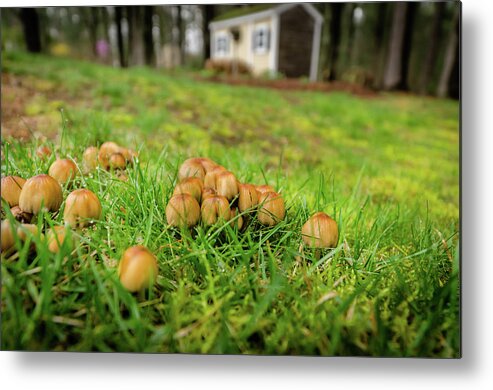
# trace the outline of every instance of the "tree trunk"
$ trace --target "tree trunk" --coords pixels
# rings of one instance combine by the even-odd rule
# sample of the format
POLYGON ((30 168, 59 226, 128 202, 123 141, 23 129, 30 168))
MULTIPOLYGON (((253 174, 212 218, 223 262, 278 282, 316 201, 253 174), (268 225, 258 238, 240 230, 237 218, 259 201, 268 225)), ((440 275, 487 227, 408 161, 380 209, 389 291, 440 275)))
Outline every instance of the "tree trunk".
POLYGON ((341 17, 344 5, 343 3, 331 3, 330 6, 332 10, 331 14, 330 31, 329 56, 330 65, 330 69, 328 79, 330 81, 335 81, 338 75, 337 70, 337 63, 339 55, 339 50, 341 34, 341 17))
POLYGON ((144 7, 143 24, 143 36, 144 50, 145 64, 149 66, 155 66, 154 44, 152 31, 153 25, 153 19, 152 21, 154 8, 155 7, 151 6, 144 7))
POLYGON ((387 29, 386 29, 388 17, 389 3, 378 3, 376 22, 374 32, 376 54, 374 57, 374 80, 375 78, 374 87, 380 90, 383 86, 383 74, 385 62, 386 48, 385 41, 387 29))
POLYGON ((457 3, 457 8, 455 11, 452 26, 450 33, 445 55, 444 62, 443 66, 437 91, 437 95, 440 97, 445 97, 449 94, 448 86, 449 88, 450 79, 454 69, 454 64, 459 54, 459 24, 460 4, 457 3))
POLYGON ((209 24, 215 16, 215 6, 212 4, 208 5, 203 5, 202 9, 203 31, 204 55, 204 59, 208 59, 211 58, 210 32, 209 28, 209 24))
POLYGON ((383 84, 384 89, 389 90, 396 89, 402 81, 402 57, 404 42, 404 36, 406 28, 406 18, 408 3, 398 2, 394 4, 392 25, 390 37, 388 54, 385 68, 383 84))
POLYGON ((129 45, 129 61, 132 66, 141 66, 145 64, 144 36, 143 19, 144 19, 143 10, 141 6, 127 6, 126 8, 128 17, 129 29, 128 43, 129 45))
POLYGON ((446 3, 444 2, 438 2, 434 4, 435 8, 435 11, 432 23, 431 33, 423 66, 418 90, 420 94, 427 94, 429 91, 429 83, 433 76, 434 70, 438 56, 439 45, 441 38, 443 20, 446 3))
POLYGON ((109 44, 110 41, 109 30, 109 19, 107 6, 106 8, 105 6, 101 8, 102 16, 102 20, 103 36, 107 43, 108 42, 109 44))
POLYGON ((409 67, 412 48, 413 29, 414 21, 418 3, 416 2, 409 2, 408 5, 406 15, 404 33, 403 40, 403 44, 401 56, 401 76, 400 81, 397 86, 397 89, 405 91, 409 90, 408 78, 409 74, 409 67))
MULTIPOLYGON (((40 28, 40 31, 41 49, 50 47, 52 40, 49 33, 49 29, 47 28, 40 28)), ((46 11, 46 8, 43 9, 38 11, 38 14, 40 26, 48 26, 50 25, 50 21, 46 11)))
POLYGON ((178 41, 178 45, 180 54, 179 63, 181 65, 183 65, 184 61, 184 39, 183 34, 184 36, 182 17, 182 10, 183 6, 179 5, 177 7, 178 10, 177 15, 177 21, 178 41))
POLYGON ((117 42, 119 58, 120 66, 124 68, 125 68, 129 65, 128 64, 126 60, 124 49, 122 29, 122 7, 116 6, 115 9, 115 21, 117 29, 117 42))
POLYGON ((39 18, 36 8, 20 8, 20 18, 23 28, 24 36, 26 47, 29 52, 37 53, 41 52, 41 40, 39 18))
POLYGON ((356 4, 351 4, 351 3, 347 6, 349 7, 348 14, 348 36, 346 56, 346 65, 349 67, 355 63, 356 52, 355 45, 356 25, 354 21, 354 12, 356 8, 356 4))
POLYGON ((90 39, 91 47, 94 58, 97 58, 98 55, 97 50, 98 28, 99 24, 99 14, 98 16, 99 9, 96 7, 90 7, 89 10, 90 14, 89 19, 90 23, 88 27, 90 39))
POLYGON ((161 46, 162 46, 168 42, 169 34, 168 30, 169 22, 169 16, 167 8, 163 6, 159 6, 158 9, 159 20, 160 36, 160 40, 161 46))

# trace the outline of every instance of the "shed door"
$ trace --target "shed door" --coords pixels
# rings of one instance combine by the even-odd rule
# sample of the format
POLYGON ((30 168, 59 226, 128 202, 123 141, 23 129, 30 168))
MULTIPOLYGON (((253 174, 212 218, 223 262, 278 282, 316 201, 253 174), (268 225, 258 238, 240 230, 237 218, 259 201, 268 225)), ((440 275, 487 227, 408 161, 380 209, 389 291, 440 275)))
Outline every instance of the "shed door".
POLYGON ((281 14, 280 18, 278 71, 288 77, 309 77, 310 73, 311 55, 312 51, 314 28, 314 21, 311 15, 307 13, 303 7, 297 6, 281 14))

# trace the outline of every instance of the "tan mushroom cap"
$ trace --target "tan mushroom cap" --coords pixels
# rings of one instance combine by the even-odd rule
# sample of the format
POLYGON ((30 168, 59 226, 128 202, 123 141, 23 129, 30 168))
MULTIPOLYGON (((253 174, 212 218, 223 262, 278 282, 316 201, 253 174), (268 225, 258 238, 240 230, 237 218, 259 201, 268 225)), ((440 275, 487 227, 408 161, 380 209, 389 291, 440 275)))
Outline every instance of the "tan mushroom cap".
POLYGON ((72 160, 68 159, 58 159, 52 163, 49 169, 48 174, 55 179, 62 185, 66 183, 74 180, 78 172, 77 166, 72 160))
POLYGON ((129 248, 125 251, 119 264, 118 271, 119 277, 122 284, 125 288, 131 292, 137 292, 150 287, 155 283, 158 273, 158 267, 156 258, 148 249, 143 246, 134 246, 129 248))
POLYGON ((200 218, 200 206, 196 199, 191 194, 180 194, 172 196, 166 207, 166 216, 168 224, 175 227, 184 226, 192 227, 196 225, 200 218))
POLYGON ((0 187, 1 198, 5 200, 9 205, 9 207, 13 207, 19 205, 19 199, 21 191, 26 181, 26 180, 18 176, 6 176, 1 179, 1 189, 0 187))
POLYGON ((258 219, 260 223, 266 226, 273 226, 283 220, 285 216, 285 206, 284 201, 281 195, 275 192, 265 192, 259 194, 259 207, 257 215, 258 219))
POLYGON ((338 230, 337 223, 328 215, 322 212, 318 212, 308 219, 302 228, 302 237, 303 241, 308 247, 319 248, 334 248, 337 246, 338 238, 338 230))
POLYGON ((49 211, 58 211, 63 200, 62 189, 57 180, 50 176, 45 174, 41 174, 33 177, 27 180, 22 189, 19 199, 19 206, 22 211, 33 214, 38 214, 43 207, 49 211))
POLYGON ((205 199, 202 204, 201 209, 201 214, 202 222, 207 226, 213 225, 220 221, 228 221, 231 217, 231 212, 228 201, 225 197, 217 195, 215 196, 211 196, 205 199))
POLYGON ((73 228, 80 228, 88 226, 92 221, 101 219, 102 208, 101 204, 97 196, 91 191, 87 189, 79 189, 70 193, 67 197, 63 216, 66 223, 67 223, 73 228))

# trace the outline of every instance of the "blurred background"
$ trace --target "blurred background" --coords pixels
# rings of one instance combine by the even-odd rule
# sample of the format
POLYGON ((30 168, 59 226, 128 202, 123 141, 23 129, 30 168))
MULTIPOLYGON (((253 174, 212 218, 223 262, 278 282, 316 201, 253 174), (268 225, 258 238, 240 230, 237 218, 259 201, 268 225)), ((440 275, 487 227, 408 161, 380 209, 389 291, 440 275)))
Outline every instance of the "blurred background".
MULTIPOLYGON (((395 90, 458 99, 459 95, 460 7, 458 2, 409 2, 349 3, 312 3, 323 18, 316 78, 319 82, 342 82, 376 90, 395 90)), ((116 67, 146 66, 167 69, 203 70, 211 55, 210 22, 232 15, 252 12, 252 5, 238 4, 178 5, 77 7, 17 8, 2 9, 2 50, 11 51, 26 50, 30 52, 95 61, 116 67)), ((282 79, 286 76, 279 73, 271 77, 282 79)), ((216 68, 217 72, 229 70, 216 68)))

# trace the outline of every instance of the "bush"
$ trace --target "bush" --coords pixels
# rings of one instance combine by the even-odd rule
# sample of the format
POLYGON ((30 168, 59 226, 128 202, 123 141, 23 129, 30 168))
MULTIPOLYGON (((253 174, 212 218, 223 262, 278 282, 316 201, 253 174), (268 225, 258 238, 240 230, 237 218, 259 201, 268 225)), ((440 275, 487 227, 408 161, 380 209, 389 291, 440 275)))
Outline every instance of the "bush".
POLYGON ((222 73, 226 74, 231 75, 235 73, 245 75, 251 75, 252 73, 250 66, 245 62, 241 60, 223 59, 208 59, 205 64, 205 69, 211 71, 212 71, 216 74, 220 74, 222 73))

